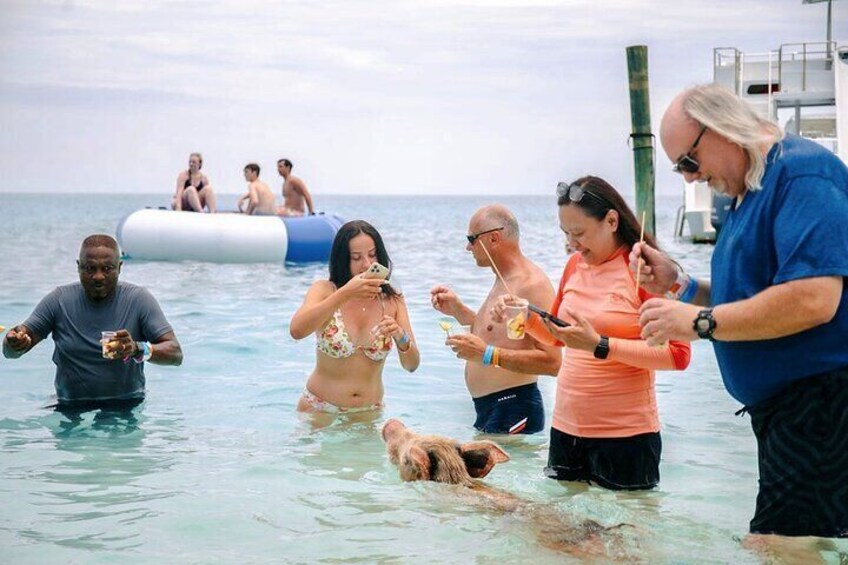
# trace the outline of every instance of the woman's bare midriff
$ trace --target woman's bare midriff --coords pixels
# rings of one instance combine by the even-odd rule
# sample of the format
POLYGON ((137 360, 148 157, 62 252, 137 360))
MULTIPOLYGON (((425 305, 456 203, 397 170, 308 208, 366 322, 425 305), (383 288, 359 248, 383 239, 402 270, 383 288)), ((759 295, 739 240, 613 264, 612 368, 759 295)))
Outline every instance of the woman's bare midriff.
MULTIPOLYGON (((306 387, 313 395, 340 408, 355 408, 381 404, 384 392, 381 376, 384 362, 375 362, 367 358, 361 351, 357 351, 353 356, 342 359, 333 359, 319 353, 316 368, 307 380, 306 387)), ((301 398, 298 404, 298 411, 313 411, 310 405, 301 398)))

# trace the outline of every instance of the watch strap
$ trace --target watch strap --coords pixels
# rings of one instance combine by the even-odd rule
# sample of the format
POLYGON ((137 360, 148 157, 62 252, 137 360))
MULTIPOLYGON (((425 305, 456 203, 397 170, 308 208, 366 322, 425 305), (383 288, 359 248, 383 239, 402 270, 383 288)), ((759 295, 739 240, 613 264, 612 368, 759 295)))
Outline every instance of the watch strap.
POLYGON ((713 315, 713 309, 710 308, 699 311, 693 323, 693 328, 700 339, 707 339, 711 341, 715 341, 713 335, 717 325, 713 315))
POLYGON ((608 356, 610 351, 609 346, 609 337, 601 335, 599 342, 594 351, 594 357, 600 359, 606 359, 608 356))

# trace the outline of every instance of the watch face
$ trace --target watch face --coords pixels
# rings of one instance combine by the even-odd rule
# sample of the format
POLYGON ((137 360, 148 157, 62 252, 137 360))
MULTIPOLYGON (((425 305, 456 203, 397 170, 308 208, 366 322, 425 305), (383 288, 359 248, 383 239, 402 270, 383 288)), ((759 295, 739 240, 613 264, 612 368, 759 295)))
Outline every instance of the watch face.
POLYGON ((699 318, 696 323, 697 324, 697 328, 699 332, 705 332, 709 330, 710 328, 710 323, 708 319, 704 318, 699 318))

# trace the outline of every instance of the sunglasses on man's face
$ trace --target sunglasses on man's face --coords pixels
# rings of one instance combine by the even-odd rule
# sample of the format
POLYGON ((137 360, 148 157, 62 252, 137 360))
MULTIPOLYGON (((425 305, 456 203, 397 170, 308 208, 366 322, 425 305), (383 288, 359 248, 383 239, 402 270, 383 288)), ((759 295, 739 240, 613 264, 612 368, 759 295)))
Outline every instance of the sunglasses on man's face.
POLYGON ((673 171, 681 174, 686 173, 693 174, 697 173, 700 167, 700 163, 690 155, 696 149, 703 135, 708 128, 704 124, 694 142, 688 152, 678 158, 673 167, 673 171))
POLYGON ((503 227, 497 227, 472 234, 468 234, 466 237, 470 245, 474 245, 477 239, 483 235, 497 231, 500 231, 504 229, 503 227))
POLYGON ((585 196, 589 196, 604 205, 609 207, 609 203, 602 197, 584 188, 583 186, 576 182, 570 184, 563 182, 558 183, 556 193, 558 198, 566 197, 572 202, 577 204, 581 202, 585 196))

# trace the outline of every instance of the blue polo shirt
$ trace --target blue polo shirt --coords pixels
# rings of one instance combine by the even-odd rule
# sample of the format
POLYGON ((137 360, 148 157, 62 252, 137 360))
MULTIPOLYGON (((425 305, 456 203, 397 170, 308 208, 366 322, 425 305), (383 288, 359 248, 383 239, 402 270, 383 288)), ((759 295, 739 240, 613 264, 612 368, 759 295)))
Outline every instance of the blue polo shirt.
MULTIPOLYGON (((843 276, 843 293, 836 315, 830 322, 796 334, 777 339, 740 342, 715 342, 714 347, 724 384, 731 395, 747 406, 754 406, 778 392, 793 381, 835 369, 848 367, 848 195, 848 169, 839 158, 814 142, 788 134, 782 141, 771 148, 761 190, 749 190, 740 205, 731 207, 718 238, 712 259, 711 286, 711 304, 715 306, 749 298, 771 286, 803 278, 830 276, 843 276)), ((780 309, 790 312, 794 304, 783 304, 780 309)))

